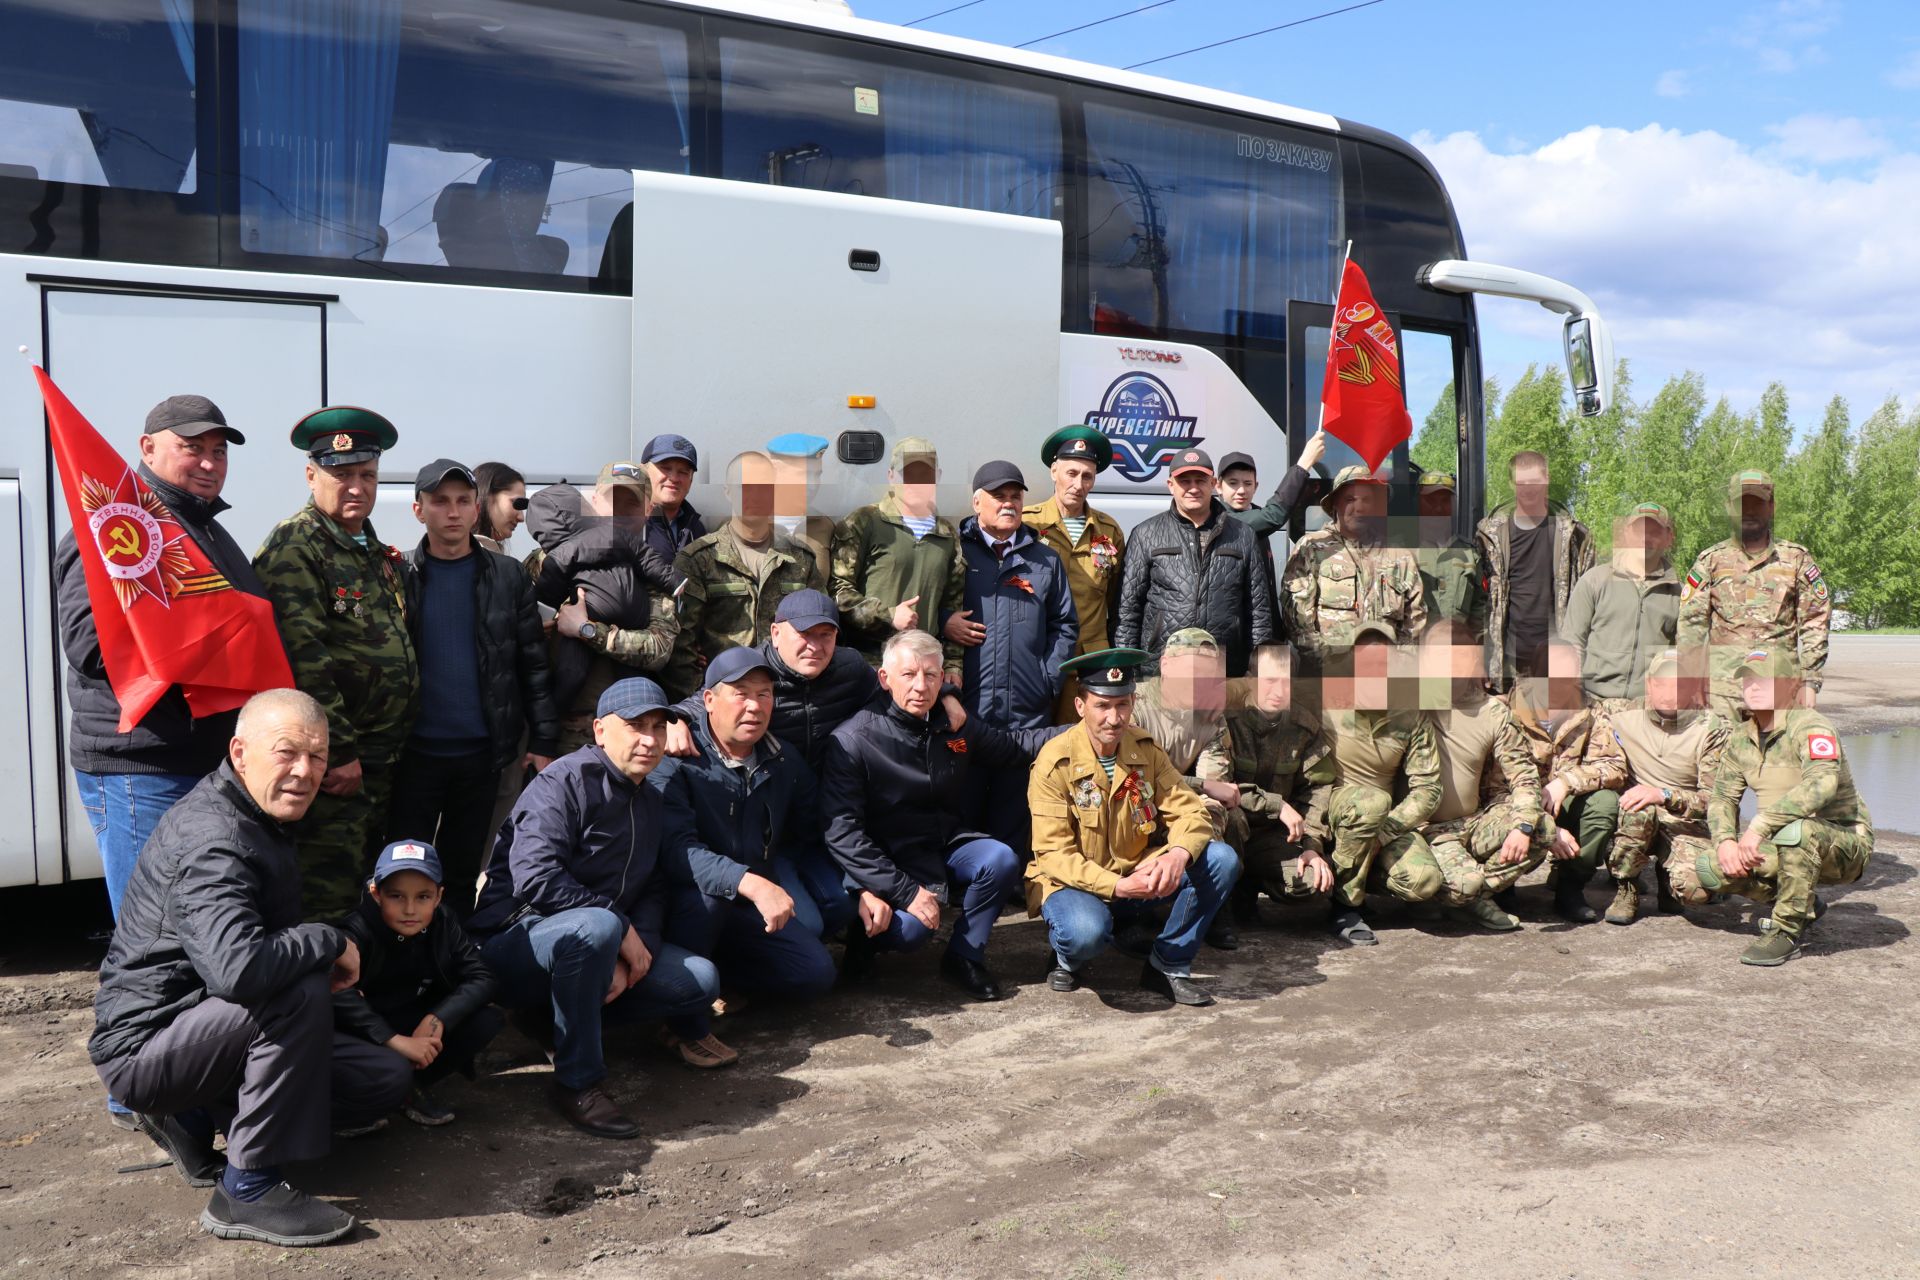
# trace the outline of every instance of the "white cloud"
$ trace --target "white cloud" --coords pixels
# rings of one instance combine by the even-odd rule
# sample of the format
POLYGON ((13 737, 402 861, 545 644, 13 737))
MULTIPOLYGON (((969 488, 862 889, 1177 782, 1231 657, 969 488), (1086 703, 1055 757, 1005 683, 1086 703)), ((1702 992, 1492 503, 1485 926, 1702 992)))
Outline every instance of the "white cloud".
POLYGON ((1691 91, 1688 71, 1681 69, 1671 69, 1662 73, 1655 82, 1654 91, 1656 95, 1665 98, 1679 98, 1687 96, 1691 91))
POLYGON ((1920 89, 1920 49, 1909 53, 1887 72, 1884 78, 1887 83, 1896 88, 1909 90, 1920 89))
POLYGON ((1776 140, 1771 150, 1780 157, 1818 163, 1837 163, 1869 159, 1883 154, 1889 149, 1876 124, 1853 117, 1837 117, 1814 113, 1795 117, 1784 122, 1766 127, 1766 132, 1776 140))
POLYGON ((1801 67, 1826 61, 1826 51, 1814 41, 1835 25, 1839 17, 1839 0, 1777 0, 1744 15, 1727 37, 1734 46, 1752 51, 1760 70, 1777 74, 1789 73, 1801 67))
MULTIPOLYGON (((1592 294, 1613 328, 1617 353, 1632 360, 1643 397, 1672 373, 1693 368, 1706 376, 1711 390, 1750 405, 1769 380, 1787 383, 1799 422, 1816 419, 1822 402, 1837 391, 1864 413, 1888 393, 1920 393, 1920 311, 1910 304, 1920 285, 1920 242, 1904 232, 1920 199, 1920 154, 1887 154, 1866 174, 1827 174, 1794 163, 1778 149, 1756 149, 1714 132, 1685 133, 1652 125, 1635 131, 1591 126, 1532 150, 1496 154, 1474 133, 1415 139, 1438 165, 1456 203, 1471 256, 1563 278, 1592 294)), ((1489 326, 1525 333, 1531 359, 1552 359, 1554 330, 1514 309, 1490 310, 1489 326)))

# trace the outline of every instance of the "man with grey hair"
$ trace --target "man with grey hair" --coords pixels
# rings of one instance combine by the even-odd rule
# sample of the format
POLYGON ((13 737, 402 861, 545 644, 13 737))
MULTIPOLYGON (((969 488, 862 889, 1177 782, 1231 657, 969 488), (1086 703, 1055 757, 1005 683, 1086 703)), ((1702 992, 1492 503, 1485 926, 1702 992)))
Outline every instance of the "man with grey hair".
POLYGON ((108 1090, 139 1113, 141 1126, 167 1153, 190 1185, 215 1188, 200 1223, 216 1236, 292 1247, 328 1243, 352 1231, 353 1217, 282 1182, 280 1166, 326 1155, 331 1128, 365 1128, 402 1103, 411 1085, 412 1066, 396 1055, 376 1056, 346 1048, 334 1030, 331 993, 357 982, 360 962, 356 946, 333 924, 304 924, 299 869, 291 829, 311 807, 328 767, 328 720, 316 700, 292 689, 259 693, 242 708, 226 759, 163 817, 136 865, 102 972, 89 1055, 108 1090), (216 1129, 227 1134, 224 1163, 212 1148, 216 1129))

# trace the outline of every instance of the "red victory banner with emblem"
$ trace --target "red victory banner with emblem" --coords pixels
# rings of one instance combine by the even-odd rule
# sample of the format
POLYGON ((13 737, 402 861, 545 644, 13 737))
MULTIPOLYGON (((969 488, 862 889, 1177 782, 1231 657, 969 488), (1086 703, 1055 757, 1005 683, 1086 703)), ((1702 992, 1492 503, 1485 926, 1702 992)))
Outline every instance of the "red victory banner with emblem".
POLYGON ((172 685, 180 684, 194 718, 234 709, 260 690, 291 687, 293 682, 269 601, 234 589, 160 499, 36 365, 35 371, 48 414, 51 444, 80 553, 103 663, 121 707, 120 732, 131 731, 172 685))
POLYGON ((1365 274, 1350 257, 1346 261, 1336 304, 1322 398, 1322 426, 1328 433, 1350 445, 1372 471, 1376 471, 1397 445, 1411 438, 1412 427, 1401 388, 1401 364, 1393 328, 1376 303, 1365 274))

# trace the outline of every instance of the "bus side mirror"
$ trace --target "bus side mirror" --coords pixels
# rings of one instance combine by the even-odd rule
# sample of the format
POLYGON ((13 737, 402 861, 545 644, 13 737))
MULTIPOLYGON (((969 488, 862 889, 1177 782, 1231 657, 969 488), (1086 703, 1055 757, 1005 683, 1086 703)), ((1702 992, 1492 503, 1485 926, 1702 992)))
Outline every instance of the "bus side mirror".
POLYGON ((1566 364, 1577 414, 1583 417, 1593 417, 1603 412, 1605 407, 1594 349, 1593 324, 1588 316, 1575 314, 1566 319, 1563 332, 1566 364))

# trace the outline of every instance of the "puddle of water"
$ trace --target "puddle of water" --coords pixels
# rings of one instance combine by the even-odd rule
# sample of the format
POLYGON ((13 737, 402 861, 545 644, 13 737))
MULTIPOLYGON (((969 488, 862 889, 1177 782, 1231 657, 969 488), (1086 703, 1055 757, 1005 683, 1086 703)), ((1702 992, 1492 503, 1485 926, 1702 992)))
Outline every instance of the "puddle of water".
MULTIPOLYGON (((1865 801, 1876 830, 1920 835, 1920 778, 1920 729, 1910 729, 1843 738, 1843 748, 1856 786, 1865 801)), ((1750 792, 1742 804, 1742 823, 1751 817, 1755 806, 1750 792)))

